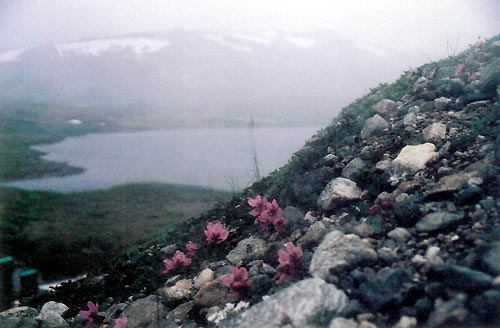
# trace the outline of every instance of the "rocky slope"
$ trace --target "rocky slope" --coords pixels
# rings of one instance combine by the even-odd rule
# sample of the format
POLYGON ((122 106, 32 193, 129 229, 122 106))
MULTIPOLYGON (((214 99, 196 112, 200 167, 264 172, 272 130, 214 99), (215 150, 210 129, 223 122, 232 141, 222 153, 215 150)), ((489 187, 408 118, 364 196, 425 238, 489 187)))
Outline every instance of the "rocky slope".
POLYGON ((78 282, 64 285, 53 293, 24 301, 35 308, 17 308, 1 314, 0 324, 7 327, 89 327, 89 316, 93 327, 120 327, 126 316, 129 327, 199 327, 220 325, 227 327, 497 327, 500 323, 500 208, 499 187, 500 139, 498 135, 500 114, 500 37, 475 45, 460 55, 404 73, 393 85, 382 85, 344 109, 332 125, 319 132, 292 159, 289 164, 236 196, 232 200, 166 236, 163 243, 153 243, 134 254, 111 260, 107 271, 78 282), (272 215, 262 216, 258 195, 277 200, 272 215), (86 308, 87 301, 99 302, 98 314, 86 308), (217 231, 206 223, 216 221, 224 223, 217 231), (40 311, 36 309, 49 300, 65 303, 46 303, 40 311), (280 213, 286 220, 286 226, 278 218, 280 213), (184 246, 190 241, 199 247, 184 246))

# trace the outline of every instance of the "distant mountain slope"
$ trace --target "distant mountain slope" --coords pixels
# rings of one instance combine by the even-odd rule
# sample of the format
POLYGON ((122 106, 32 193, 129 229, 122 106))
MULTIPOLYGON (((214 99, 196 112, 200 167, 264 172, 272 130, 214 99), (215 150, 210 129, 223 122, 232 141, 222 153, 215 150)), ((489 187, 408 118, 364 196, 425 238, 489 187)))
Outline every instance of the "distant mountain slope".
POLYGON ((257 122, 302 124, 325 123, 352 99, 361 95, 371 86, 381 81, 392 81, 399 72, 415 62, 414 58, 402 57, 368 45, 357 44, 330 31, 294 35, 283 32, 251 34, 194 30, 190 31, 173 31, 160 34, 105 38, 65 43, 47 43, 31 48, 7 49, 0 52, 0 104, 19 103, 45 103, 85 107, 103 111, 113 109, 136 110, 135 115, 166 122, 176 120, 187 123, 191 120, 209 121, 253 116, 257 122))
MULTIPOLYGON (((497 327, 500 323, 500 187, 499 169, 500 159, 500 40, 499 36, 484 43, 479 43, 459 55, 406 72, 393 84, 380 86, 345 108, 330 126, 322 130, 281 169, 237 195, 228 203, 217 207, 179 230, 166 235, 163 243, 153 242, 136 253, 113 260, 103 275, 60 287, 55 293, 32 300, 34 305, 50 299, 64 302, 72 308, 65 315, 75 328, 85 325, 83 318, 71 319, 88 300, 98 302, 107 317, 127 316, 130 327, 178 326, 269 327, 497 327), (259 195, 278 202, 266 205, 259 195), (189 241, 200 246, 194 255, 189 241), (227 230, 214 221, 227 225, 227 230)), ((95 323, 104 322, 104 317, 95 317, 95 323)))

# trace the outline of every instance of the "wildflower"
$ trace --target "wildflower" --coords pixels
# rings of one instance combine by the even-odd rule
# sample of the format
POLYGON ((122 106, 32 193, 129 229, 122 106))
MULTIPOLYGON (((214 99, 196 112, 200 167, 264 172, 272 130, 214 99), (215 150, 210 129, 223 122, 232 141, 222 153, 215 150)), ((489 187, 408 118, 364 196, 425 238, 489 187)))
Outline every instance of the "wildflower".
POLYGON ((273 218, 278 218, 282 216, 282 211, 276 200, 274 198, 272 202, 267 204, 265 212, 267 213, 267 215, 273 218))
POLYGON ((199 248, 197 244, 191 241, 189 241, 186 245, 186 247, 188 251, 188 256, 192 258, 193 257, 195 256, 196 252, 199 248))
POLYGON ((214 222, 216 223, 208 222, 206 230, 204 231, 208 243, 211 244, 216 243, 214 244, 219 244, 226 240, 227 239, 229 234, 229 230, 219 221, 214 222))
POLYGON ((250 282, 248 279, 248 273, 246 269, 242 268, 233 267, 231 268, 232 276, 228 276, 223 279, 223 283, 229 288, 234 290, 238 290, 242 288, 245 288, 250 286, 250 282))
POLYGON ((381 209, 380 206, 376 205, 372 206, 369 210, 369 214, 370 216, 374 216, 380 213, 381 209))
POLYGON ((178 250, 174 253, 173 259, 172 257, 171 261, 170 259, 166 259, 163 261, 165 265, 165 270, 162 272, 166 274, 168 273, 174 271, 180 266, 188 266, 192 263, 192 259, 182 252, 178 250))
POLYGON ((94 304, 93 302, 89 301, 87 303, 88 311, 86 311, 80 310, 79 315, 87 320, 87 326, 90 326, 93 322, 95 318, 98 314, 98 303, 94 304))
POLYGON ((286 250, 278 250, 278 258, 279 264, 276 270, 281 274, 276 282, 278 284, 285 283, 297 274, 301 266, 300 260, 303 254, 303 252, 300 246, 296 246, 289 242, 285 244, 286 250))
POLYGON ((120 317, 114 320, 114 328, 127 328, 127 324, 128 320, 127 317, 123 316, 120 317))
POLYGON ((285 218, 281 217, 275 220, 274 220, 273 224, 275 228, 275 230, 279 231, 279 230, 283 229, 286 225, 287 224, 287 220, 285 218))
POLYGON ((253 207, 252 211, 249 212, 249 214, 255 217, 259 216, 264 210, 265 210, 268 203, 267 198, 263 198, 259 195, 258 195, 254 198, 256 199, 248 198, 248 204, 252 207, 253 207))
POLYGON ((393 208, 393 203, 389 200, 382 200, 380 203, 380 205, 383 209, 388 210, 393 208))

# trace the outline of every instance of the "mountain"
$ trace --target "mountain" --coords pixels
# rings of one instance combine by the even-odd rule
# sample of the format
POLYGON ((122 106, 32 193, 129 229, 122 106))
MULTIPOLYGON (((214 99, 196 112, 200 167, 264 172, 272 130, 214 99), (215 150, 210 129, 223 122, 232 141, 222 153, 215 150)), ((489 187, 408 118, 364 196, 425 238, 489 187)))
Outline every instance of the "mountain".
MULTIPOLYGON (((110 260, 106 270, 94 273, 85 279, 56 288, 54 292, 25 300, 24 304, 39 306, 49 300, 66 303, 69 307, 49 303, 41 311, 38 320, 48 325, 51 320, 82 328, 92 319, 94 326, 115 321, 115 326, 127 318, 129 327, 279 327, 498 327, 500 295, 500 183, 499 175, 500 153, 500 40, 499 36, 484 42, 480 42, 461 54, 405 72, 395 83, 378 87, 344 108, 332 124, 320 131, 283 167, 202 216, 132 253, 110 260), (100 313, 94 308, 97 301, 100 313)), ((38 324, 29 315, 39 313, 37 309, 12 309, 10 317, 1 322, 38 324)))
POLYGON ((417 62, 416 56, 396 54, 369 45, 356 43, 329 31, 299 34, 272 32, 257 34, 246 34, 228 31, 222 32, 195 30, 180 30, 162 33, 93 39, 62 43, 46 43, 35 47, 0 50, 0 101, 1 105, 41 103, 81 107, 90 111, 123 111, 142 119, 146 124, 167 125, 172 123, 191 124, 195 121, 205 122, 220 121, 247 121, 251 115, 257 123, 276 124, 324 124, 352 99, 360 96, 379 81, 393 81, 400 71, 417 62))

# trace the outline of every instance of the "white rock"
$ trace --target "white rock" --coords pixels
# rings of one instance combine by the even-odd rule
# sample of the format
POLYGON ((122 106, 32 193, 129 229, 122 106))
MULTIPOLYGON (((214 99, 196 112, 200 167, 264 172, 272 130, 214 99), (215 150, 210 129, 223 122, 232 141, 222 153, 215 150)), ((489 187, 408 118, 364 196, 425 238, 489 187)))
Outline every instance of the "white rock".
POLYGON ((338 205, 344 204, 358 199, 361 197, 362 193, 361 189, 357 186, 355 182, 345 178, 336 178, 331 180, 320 195, 317 202, 318 206, 319 206, 325 210, 333 209, 338 205))
POLYGON ((445 125, 441 123, 434 123, 426 127, 423 131, 423 136, 425 141, 438 141, 444 139, 446 136, 446 125, 445 125))
POLYGON ((406 114, 403 119, 403 122, 404 126, 415 126, 417 122, 417 116, 415 115, 416 114, 412 112, 407 114, 406 114))
POLYGON ((203 270, 202 270, 195 280, 194 288, 198 289, 203 285, 206 283, 211 281, 214 280, 214 274, 213 270, 207 268, 203 270))
POLYGON ((424 169, 426 164, 433 159, 436 154, 436 148, 434 144, 430 143, 423 144, 412 146, 409 145, 404 147, 399 154, 396 159, 392 162, 410 168, 415 172, 424 169))
POLYGON ((388 233, 388 235, 390 238, 395 240, 399 242, 404 242, 408 240, 411 236, 411 235, 407 229, 399 227, 397 227, 388 233))
POLYGON ((367 119, 361 132, 361 137, 364 139, 368 139, 369 137, 381 134, 384 130, 389 128, 390 124, 383 118, 379 115, 377 114, 372 117, 367 119))

